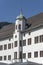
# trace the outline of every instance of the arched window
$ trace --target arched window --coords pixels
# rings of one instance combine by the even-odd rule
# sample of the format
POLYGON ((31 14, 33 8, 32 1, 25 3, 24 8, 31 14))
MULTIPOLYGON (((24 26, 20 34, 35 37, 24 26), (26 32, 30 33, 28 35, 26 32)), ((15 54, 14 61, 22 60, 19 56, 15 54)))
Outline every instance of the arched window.
POLYGON ((17 26, 16 24, 16 28, 17 30, 17 26))
POLYGON ((21 29, 21 24, 19 24, 19 29, 21 29))

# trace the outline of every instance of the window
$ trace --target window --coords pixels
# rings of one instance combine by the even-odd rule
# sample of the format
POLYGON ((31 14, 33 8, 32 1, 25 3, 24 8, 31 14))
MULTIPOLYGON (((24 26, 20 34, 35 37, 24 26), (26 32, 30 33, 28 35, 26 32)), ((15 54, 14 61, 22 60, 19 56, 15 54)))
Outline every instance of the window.
POLYGON ((17 59, 17 52, 14 52, 14 59, 17 59))
POLYGON ((26 46, 26 40, 23 40, 23 46, 26 46))
POLYGON ((31 58, 31 53, 28 53, 28 58, 31 58))
POLYGON ((40 51, 40 57, 43 57, 43 51, 40 51))
POLYGON ((22 41, 20 39, 20 46, 22 46, 22 41))
POLYGON ((11 44, 8 44, 8 49, 11 49, 11 44))
POLYGON ((4 56, 4 60, 6 60, 6 56, 4 56))
POLYGON ((38 51, 34 52, 34 57, 38 57, 38 52, 36 52, 38 51))
POLYGON ((17 35, 15 35, 15 38, 17 38, 17 35))
POLYGON ((25 60, 26 57, 26 53, 23 53, 23 57, 25 60))
POLYGON ((12 38, 9 38, 9 42, 11 39, 12 38))
POLYGON ((14 46, 15 47, 17 47, 17 41, 15 41, 14 46))
POLYGON ((12 44, 12 49, 13 47, 13 42, 12 44))
POLYGON ((2 60, 2 56, 0 56, 0 60, 2 60))
POLYGON ((25 38, 25 34, 24 32, 24 36, 25 38))
POLYGON ((1 44, 0 46, 0 50, 3 50, 3 46, 1 44))
POLYGON ((32 38, 28 39, 28 45, 31 45, 31 39, 32 38))
POLYGON ((5 43, 4 48, 5 51, 7 49, 7 45, 5 43))
POLYGON ((29 34, 30 36, 30 31, 29 34))
POLYGON ((19 23, 19 29, 21 29, 21 25, 19 23))
POLYGON ((16 24, 16 28, 17 30, 17 26, 16 24))
POLYGON ((40 38, 40 42, 43 42, 43 35, 41 35, 40 38))
POLYGON ((21 50, 19 57, 21 60, 22 58, 22 52, 21 50))
POLYGON ((11 60, 11 55, 8 55, 8 60, 11 60))
POLYGON ((38 43, 38 37, 39 36, 35 37, 35 43, 38 43))

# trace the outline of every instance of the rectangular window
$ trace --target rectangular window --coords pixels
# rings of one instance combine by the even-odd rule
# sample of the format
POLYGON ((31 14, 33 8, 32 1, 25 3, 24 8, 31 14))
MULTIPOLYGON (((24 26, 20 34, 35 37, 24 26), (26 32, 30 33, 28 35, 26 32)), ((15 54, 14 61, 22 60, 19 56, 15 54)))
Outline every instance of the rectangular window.
POLYGON ((38 57, 38 52, 36 52, 38 51, 34 52, 34 57, 38 57))
POLYGON ((17 26, 16 24, 16 28, 17 30, 17 26))
POLYGON ((28 58, 31 58, 31 53, 28 53, 28 58))
POLYGON ((43 51, 40 51, 40 57, 43 57, 43 51))
POLYGON ((40 35, 40 42, 43 42, 43 35, 40 35))
POLYGON ((17 52, 14 52, 14 59, 17 59, 17 52))
POLYGON ((6 60, 6 56, 4 56, 4 60, 6 60))
POLYGON ((0 60, 2 60, 2 56, 0 56, 0 60))
POLYGON ((35 37, 35 43, 38 43, 38 37, 39 36, 35 37))
POLYGON ((26 57, 26 53, 23 53, 23 57, 25 60, 26 57))
POLYGON ((8 60, 11 60, 11 55, 8 55, 8 60))
POLYGON ((13 42, 12 44, 12 49, 13 47, 13 42))
POLYGON ((26 46, 26 40, 23 40, 23 46, 26 46))
POLYGON ((14 46, 15 47, 17 47, 17 41, 15 41, 14 46))
POLYGON ((20 46, 22 46, 22 41, 20 39, 20 46))
POLYGON ((19 58, 22 59, 22 52, 20 52, 19 58))
POLYGON ((28 45, 31 45, 31 39, 32 38, 28 39, 28 45))
POLYGON ((8 49, 11 49, 11 44, 8 44, 8 49))
POLYGON ((7 49, 7 45, 5 43, 4 48, 5 51, 7 49))
POLYGON ((3 46, 1 44, 0 46, 0 50, 3 50, 3 46))
POLYGON ((24 36, 25 38, 25 34, 24 32, 24 36))

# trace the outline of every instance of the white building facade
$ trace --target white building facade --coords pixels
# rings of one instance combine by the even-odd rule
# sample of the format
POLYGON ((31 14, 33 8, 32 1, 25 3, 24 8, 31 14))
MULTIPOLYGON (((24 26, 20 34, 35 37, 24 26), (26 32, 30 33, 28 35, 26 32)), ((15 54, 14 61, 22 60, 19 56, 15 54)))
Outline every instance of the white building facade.
MULTIPOLYGON (((31 24, 27 22, 27 19, 20 13, 20 15, 19 16, 17 16, 17 18, 16 18, 16 22, 15 22, 14 31, 13 31, 10 29, 12 31, 12 36, 11 37, 6 37, 10 35, 9 33, 11 33, 10 31, 6 29, 4 30, 3 34, 1 33, 1 31, 3 31, 4 28, 5 28, 6 26, 0 31, 0 37, 2 34, 3 38, 0 40, 0 62, 9 62, 10 63, 10 62, 12 63, 14 61, 14 62, 27 62, 27 61, 36 62, 37 63, 43 64, 43 24, 41 23, 37 25, 36 26, 34 25, 33 27, 32 24, 34 23, 32 22, 32 24, 31 24), (3 35, 5 35, 5 33, 9 32, 8 35, 6 34, 5 38, 3 35), (28 25, 26 26, 26 25, 28 25), (5 32, 5 31, 7 31, 5 32)), ((7 27, 9 28, 9 25, 7 27)), ((35 23, 36 24, 37 22, 35 23)), ((42 22, 42 21, 41 21, 42 22)))

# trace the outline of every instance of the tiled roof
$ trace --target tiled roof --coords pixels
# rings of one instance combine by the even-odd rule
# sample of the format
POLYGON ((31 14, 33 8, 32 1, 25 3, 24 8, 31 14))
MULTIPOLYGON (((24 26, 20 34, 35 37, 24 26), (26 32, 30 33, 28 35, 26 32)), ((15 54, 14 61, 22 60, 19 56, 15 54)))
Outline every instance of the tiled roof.
POLYGON ((13 33, 15 29, 15 24, 10 24, 6 26, 5 26, 1 29, 0 30, 0 40, 1 40, 12 37, 13 33))
MULTIPOLYGON (((11 24, 10 24, 1 28, 0 31, 0 40, 7 39, 5 38, 10 38, 12 36, 15 29, 15 23, 11 24)), ((26 30, 26 31, 33 28, 41 25, 42 24, 43 26, 43 13, 40 13, 40 14, 33 16, 29 18, 28 17, 26 22, 29 24, 31 24, 31 26, 27 29, 26 30)))

